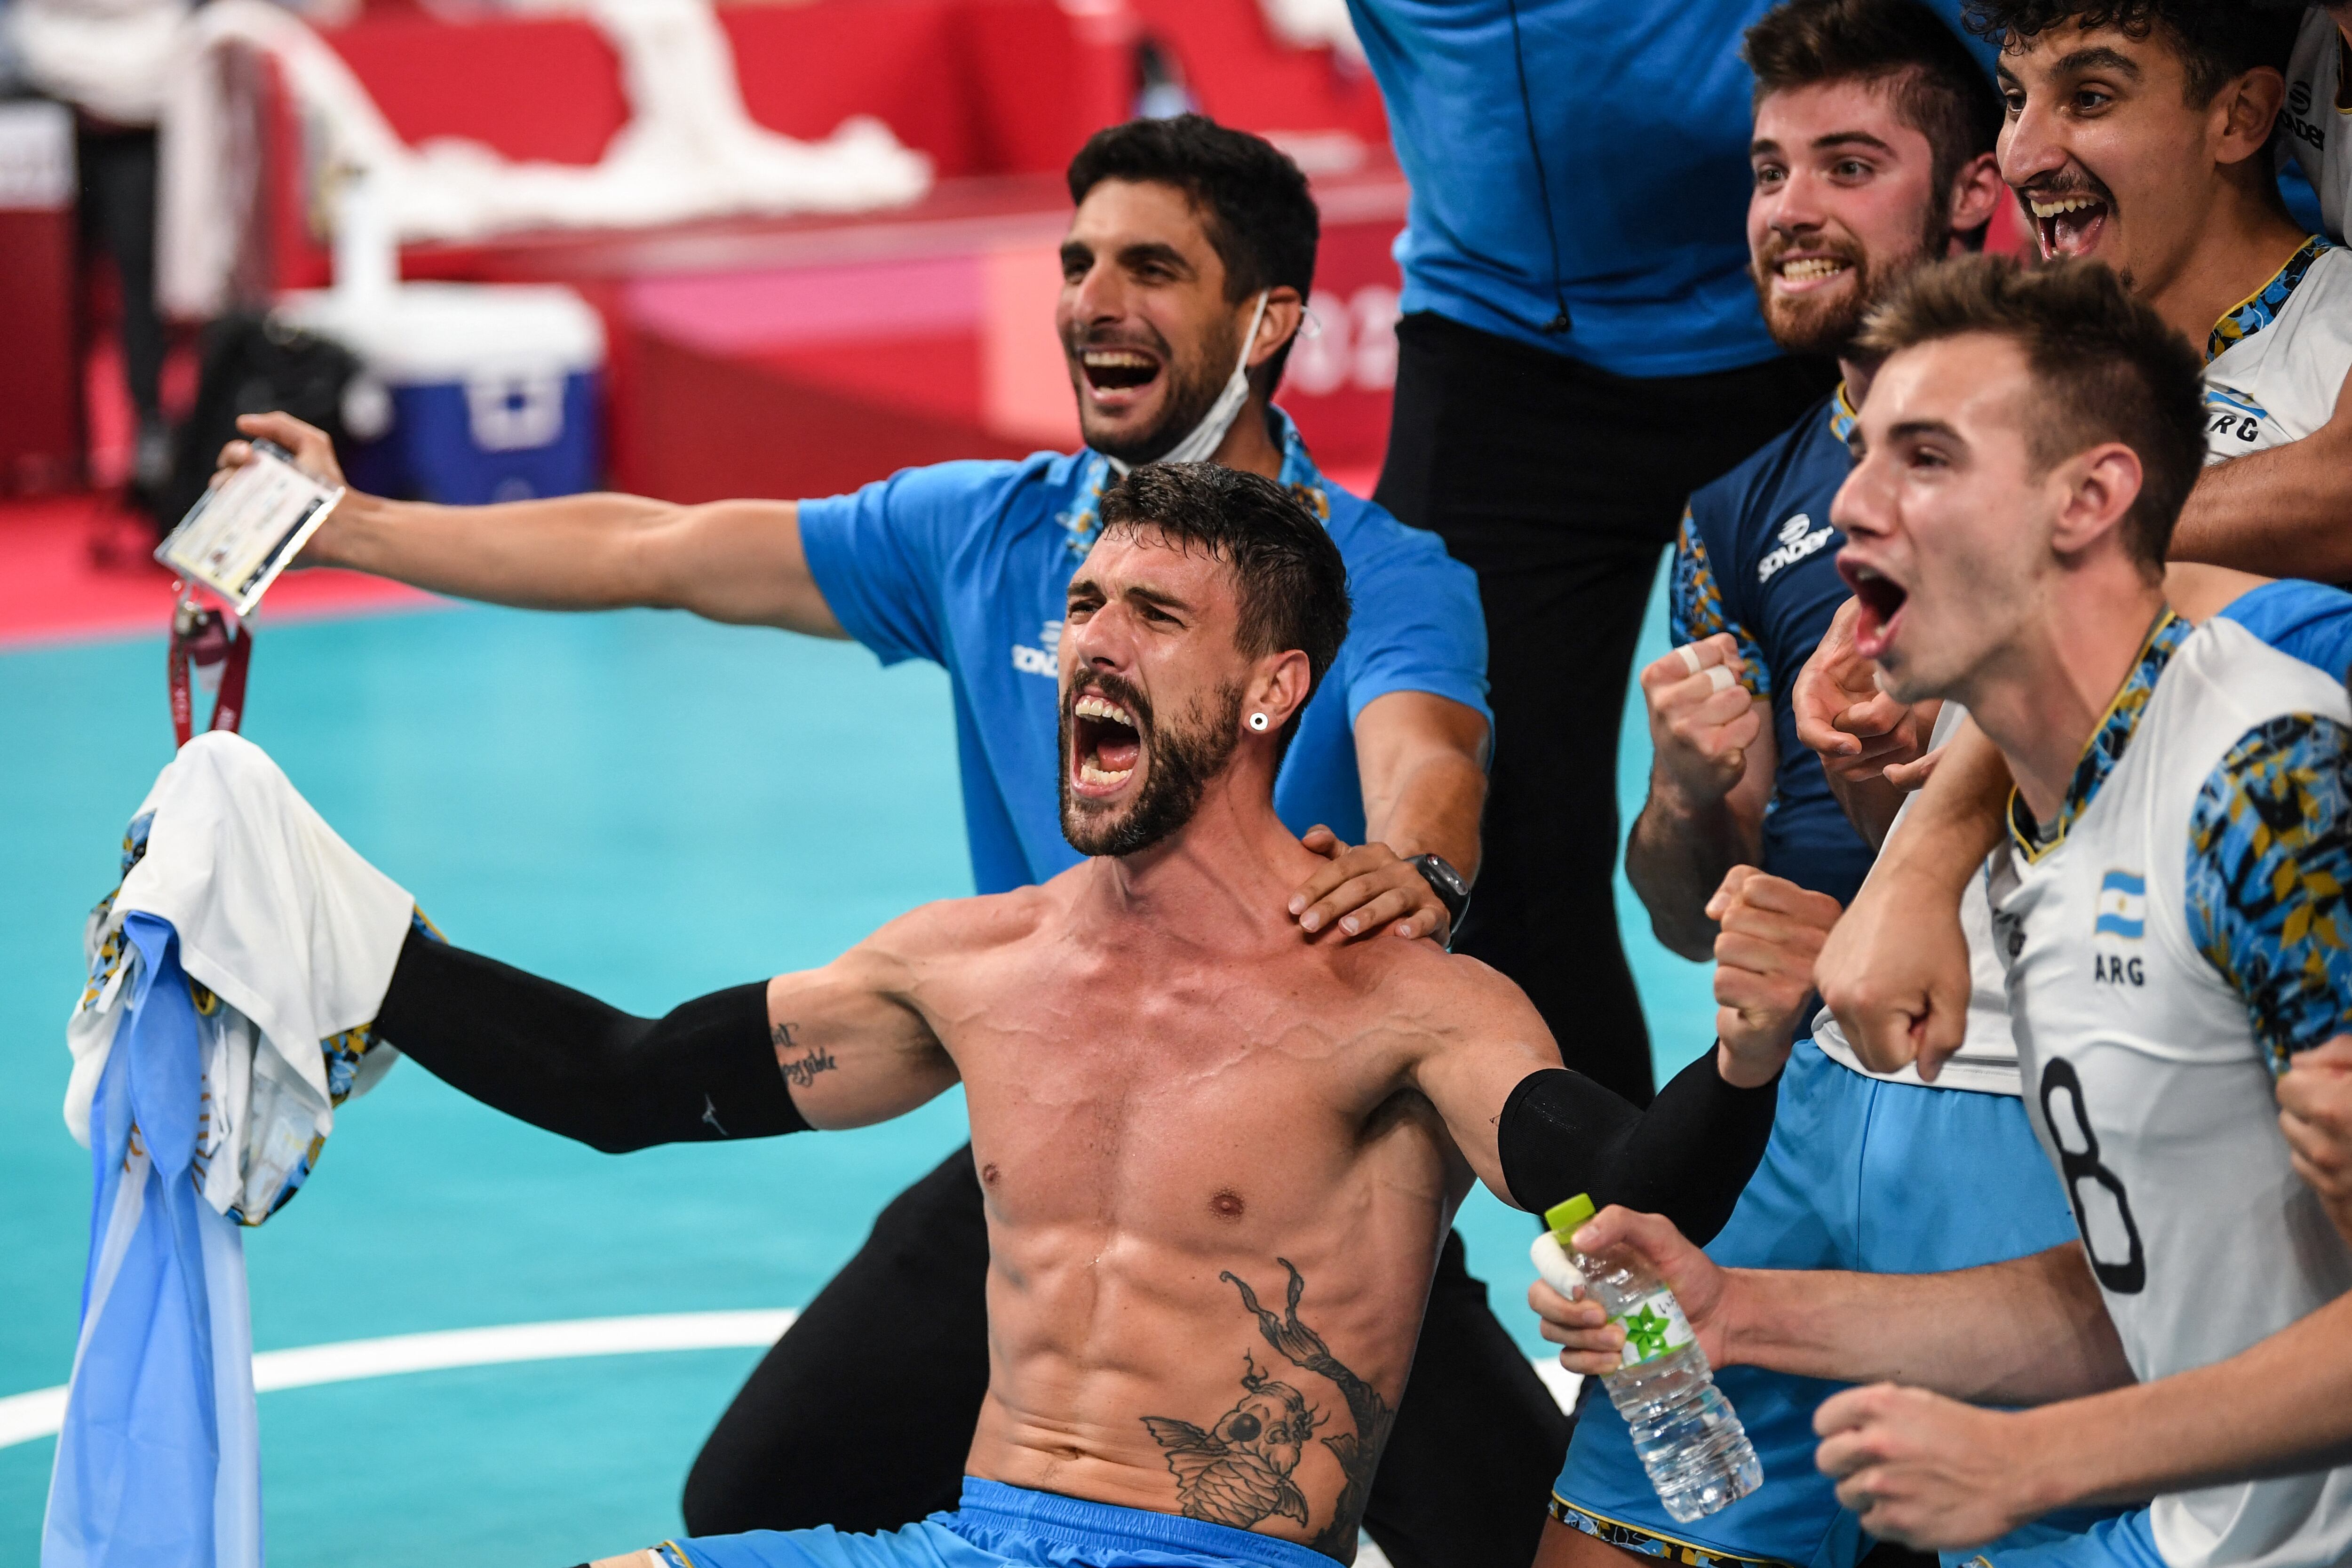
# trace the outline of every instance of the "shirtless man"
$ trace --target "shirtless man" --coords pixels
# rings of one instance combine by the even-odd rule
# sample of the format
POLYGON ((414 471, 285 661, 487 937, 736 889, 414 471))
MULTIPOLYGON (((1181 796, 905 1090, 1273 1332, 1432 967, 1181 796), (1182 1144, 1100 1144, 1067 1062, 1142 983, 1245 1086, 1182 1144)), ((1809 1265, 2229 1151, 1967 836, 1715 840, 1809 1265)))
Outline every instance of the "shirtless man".
MULTIPOLYGON (((422 936, 412 936, 380 1013, 378 1030, 441 1077, 495 1105, 528 1097, 541 1125, 587 1136, 545 1106, 567 1099, 604 1142, 857 1127, 905 1113, 961 1082, 988 1211, 990 1384, 971 1448, 961 1509, 885 1536, 761 1531, 664 1543, 654 1560, 694 1568, 897 1563, 1284 1565, 1352 1559, 1366 1490, 1403 1389, 1437 1251, 1474 1174, 1524 1208, 1587 1190, 1671 1211, 1708 1235, 1722 1223, 1761 1149, 1822 929, 1802 918, 1765 922, 1752 957, 1719 983, 1721 1043, 1639 1113, 1559 1063, 1539 1016, 1509 981, 1428 941, 1352 944, 1298 930, 1279 900, 1315 860, 1271 807, 1281 748, 1346 631, 1345 567, 1326 530, 1269 480, 1204 464, 1142 468, 1104 494, 1105 531, 1071 583, 1060 662, 1063 829, 1090 858, 1037 888, 919 908, 821 969, 717 994, 650 1022, 422 936)), ((1753 930, 1742 901, 1759 878, 1734 876, 1722 897, 1727 930, 1753 930)))

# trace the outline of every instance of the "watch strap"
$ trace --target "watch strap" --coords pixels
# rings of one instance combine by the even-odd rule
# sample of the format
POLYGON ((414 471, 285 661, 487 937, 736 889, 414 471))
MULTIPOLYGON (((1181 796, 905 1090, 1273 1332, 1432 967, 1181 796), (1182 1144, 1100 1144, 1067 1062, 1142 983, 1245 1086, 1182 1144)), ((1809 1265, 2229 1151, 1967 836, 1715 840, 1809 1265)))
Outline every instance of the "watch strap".
POLYGON ((1436 854, 1429 853, 1412 858, 1409 862, 1428 884, 1448 913, 1450 931, 1458 929, 1469 900, 1469 893, 1465 880, 1451 864, 1436 854))

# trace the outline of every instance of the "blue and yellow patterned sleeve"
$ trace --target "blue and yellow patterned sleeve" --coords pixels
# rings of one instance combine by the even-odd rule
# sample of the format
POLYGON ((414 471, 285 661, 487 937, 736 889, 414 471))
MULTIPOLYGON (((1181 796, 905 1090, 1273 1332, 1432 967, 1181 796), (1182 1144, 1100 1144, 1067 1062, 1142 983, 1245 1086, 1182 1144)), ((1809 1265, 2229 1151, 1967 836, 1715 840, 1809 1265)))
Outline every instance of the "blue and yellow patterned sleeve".
POLYGON ((1676 647, 1727 630, 1734 636, 1747 667, 1745 683, 1759 699, 1771 696, 1771 673, 1754 637, 1729 617, 1706 546, 1687 507, 1681 524, 1671 569, 1668 608, 1669 637, 1676 647))
POLYGON ((2352 929, 2347 929, 2346 889, 2352 879, 2352 734, 2332 719, 2296 714, 2271 720, 2246 733, 2208 779, 2192 809, 2186 884, 2188 921, 2192 942, 2243 1000, 2256 1039, 2275 1075, 2285 1072, 2294 1053, 2321 1045, 2352 1026, 2352 929))

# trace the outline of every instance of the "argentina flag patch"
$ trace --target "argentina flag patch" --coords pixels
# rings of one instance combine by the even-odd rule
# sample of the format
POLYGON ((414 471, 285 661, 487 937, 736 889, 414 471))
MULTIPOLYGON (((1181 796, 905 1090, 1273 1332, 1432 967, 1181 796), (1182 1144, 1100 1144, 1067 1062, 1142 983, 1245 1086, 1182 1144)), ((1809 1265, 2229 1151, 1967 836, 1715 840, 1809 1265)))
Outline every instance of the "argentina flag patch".
POLYGON ((2103 877, 2095 905, 2095 934, 2105 934, 2137 941, 2144 936, 2146 904, 2145 879, 2139 874, 2111 868, 2103 877))

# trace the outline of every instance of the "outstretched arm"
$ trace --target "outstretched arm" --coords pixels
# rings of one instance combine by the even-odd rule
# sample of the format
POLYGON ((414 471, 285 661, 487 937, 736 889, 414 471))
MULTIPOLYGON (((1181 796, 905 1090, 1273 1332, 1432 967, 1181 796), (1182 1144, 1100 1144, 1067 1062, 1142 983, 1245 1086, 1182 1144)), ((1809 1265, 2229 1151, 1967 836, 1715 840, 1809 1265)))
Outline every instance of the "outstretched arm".
POLYGON ((1835 900, 1744 867, 1735 868, 1706 908, 1722 931, 1717 941, 1717 1045, 1671 1081, 1646 1110, 1640 1110, 1589 1079, 1556 1066, 1556 1047, 1524 994, 1482 967, 1464 969, 1468 994, 1448 994, 1442 1025, 1431 1025, 1415 1079, 1484 1182, 1505 1200, 1535 1213, 1583 1191, 1600 1204, 1633 1202, 1674 1215, 1694 1234, 1711 1237, 1726 1220, 1761 1155, 1772 1124, 1778 1077, 1811 994, 1811 970, 1823 934, 1838 916, 1835 900))
POLYGON ((373 1026, 378 1036, 464 1093, 534 1125, 615 1154, 660 1143, 741 1138, 863 1125, 907 1112, 955 1082, 955 1067, 906 994, 922 936, 918 910, 823 968, 719 992, 685 1004, 658 1019, 633 1016, 577 991, 412 931, 373 1026))
POLYGON ((1840 1500, 1856 1509, 1870 1533, 1926 1550, 1971 1547, 2057 1508, 2133 1502, 2154 1495, 2342 1466, 2352 1458, 2352 1298, 2343 1296, 2230 1359, 2160 1379, 2020 1412, 1987 1410, 1925 1392, 1882 1384, 1840 1394, 1818 1412, 1819 1466, 1840 1480, 1840 1500))
MULTIPOLYGON (((346 566, 460 597, 540 609, 678 608, 727 623, 771 625, 819 637, 845 637, 809 571, 800 539, 797 505, 790 501, 726 500, 692 507, 616 494, 590 494, 471 507, 399 501, 352 490, 302 551, 299 564, 346 566)), ((241 416, 238 427, 249 438, 272 440, 292 452, 299 467, 332 483, 344 482, 331 443, 325 434, 285 414, 241 416)), ((220 458, 225 471, 249 460, 250 446, 242 440, 229 443, 220 458)))
MULTIPOLYGON (((2133 1375, 2078 1242, 1983 1267, 1937 1274, 1882 1275, 1839 1271, 1723 1268, 1661 1216, 1620 1208, 1604 1211, 1575 1233, 1575 1245, 1587 1252, 1623 1247, 1642 1256, 1675 1292, 1713 1365, 1748 1364, 1808 1377, 1849 1382, 1898 1381, 1966 1400, 2036 1405, 2110 1389, 2130 1383, 2133 1375)), ((1606 1373, 1617 1367, 1624 1333, 1590 1300, 1569 1300, 1540 1280, 1528 1292, 1548 1339, 1563 1345, 1562 1363, 1572 1371, 1606 1373)))

